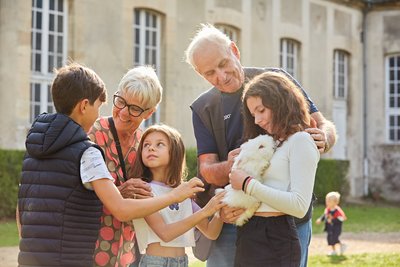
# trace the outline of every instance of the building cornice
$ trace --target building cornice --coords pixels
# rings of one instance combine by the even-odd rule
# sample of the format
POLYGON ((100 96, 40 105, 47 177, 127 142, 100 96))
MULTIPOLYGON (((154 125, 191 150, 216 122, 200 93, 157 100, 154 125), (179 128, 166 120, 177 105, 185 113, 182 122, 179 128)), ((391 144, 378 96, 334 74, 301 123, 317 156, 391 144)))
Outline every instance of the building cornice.
POLYGON ((348 6, 355 8, 364 9, 368 9, 369 11, 374 10, 387 10, 390 6, 390 9, 400 9, 400 1, 398 0, 326 0, 329 1, 348 6))

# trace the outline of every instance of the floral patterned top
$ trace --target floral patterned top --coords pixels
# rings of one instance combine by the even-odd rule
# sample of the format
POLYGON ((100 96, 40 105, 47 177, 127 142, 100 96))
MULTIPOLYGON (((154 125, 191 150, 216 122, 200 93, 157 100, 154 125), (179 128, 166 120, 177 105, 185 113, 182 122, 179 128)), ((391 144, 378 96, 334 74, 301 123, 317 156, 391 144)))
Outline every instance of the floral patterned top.
MULTIPOLYGON (((103 266, 124 267, 128 266, 135 261, 135 234, 131 222, 121 222, 114 218, 110 212, 103 206, 103 213, 101 219, 101 227, 95 250, 94 256, 95 266, 103 266)), ((114 179, 114 184, 119 185, 125 182, 114 139, 109 126, 108 118, 101 117, 95 122, 88 134, 91 140, 101 147, 105 155, 105 159, 107 167, 114 179)), ((132 144, 133 148, 129 151, 125 161, 126 173, 128 173, 136 157, 136 153, 142 132, 139 128, 135 133, 135 138, 132 144)))

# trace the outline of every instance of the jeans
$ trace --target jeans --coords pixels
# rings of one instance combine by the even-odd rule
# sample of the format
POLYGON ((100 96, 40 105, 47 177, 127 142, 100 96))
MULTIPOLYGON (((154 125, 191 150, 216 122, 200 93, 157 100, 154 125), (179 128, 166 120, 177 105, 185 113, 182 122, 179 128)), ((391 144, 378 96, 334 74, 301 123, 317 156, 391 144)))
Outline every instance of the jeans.
POLYGON ((308 255, 308 249, 311 239, 312 229, 312 225, 311 218, 310 220, 301 224, 297 225, 296 226, 297 229, 300 242, 301 252, 301 256, 300 267, 307 267, 308 255))
POLYGON ((139 265, 139 267, 188 267, 188 259, 187 255, 180 257, 165 257, 146 255, 142 255, 139 265))
POLYGON ((224 224, 222 231, 218 239, 214 243, 209 257, 206 263, 206 267, 230 267, 234 266, 234 259, 236 252, 236 226, 232 224, 224 224))

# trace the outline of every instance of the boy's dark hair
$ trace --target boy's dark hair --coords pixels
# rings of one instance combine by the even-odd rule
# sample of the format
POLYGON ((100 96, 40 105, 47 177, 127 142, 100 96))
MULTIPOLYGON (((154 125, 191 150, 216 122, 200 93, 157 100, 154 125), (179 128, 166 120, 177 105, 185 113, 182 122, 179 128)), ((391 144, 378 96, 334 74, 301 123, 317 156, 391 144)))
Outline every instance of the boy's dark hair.
POLYGON ((71 63, 55 71, 56 76, 53 81, 51 89, 52 97, 56 111, 69 116, 78 102, 84 99, 88 99, 91 106, 98 99, 103 102, 105 102, 107 97, 105 84, 99 76, 91 69, 76 63, 71 63))

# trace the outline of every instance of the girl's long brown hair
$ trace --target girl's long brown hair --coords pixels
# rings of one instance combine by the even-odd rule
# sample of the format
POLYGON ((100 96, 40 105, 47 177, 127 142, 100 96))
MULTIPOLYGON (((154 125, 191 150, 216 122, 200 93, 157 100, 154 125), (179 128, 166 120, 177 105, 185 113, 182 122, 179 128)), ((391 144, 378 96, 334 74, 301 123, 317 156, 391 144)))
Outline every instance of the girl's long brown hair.
POLYGON ((251 114, 247 106, 247 100, 251 97, 257 97, 261 98, 263 106, 272 110, 272 114, 273 136, 275 140, 279 140, 283 141, 296 132, 301 131, 310 126, 310 122, 309 105, 301 91, 288 77, 280 73, 270 71, 258 75, 251 80, 245 87, 242 98, 243 104, 244 134, 244 141, 266 133, 264 129, 254 123, 254 118, 251 114))
POLYGON ((169 158, 170 160, 167 173, 165 174, 166 178, 166 184, 172 187, 177 187, 182 181, 186 176, 186 172, 185 147, 180 134, 177 130, 167 125, 160 124, 156 125, 153 125, 146 129, 141 138, 135 161, 130 173, 130 177, 139 177, 148 182, 151 182, 153 179, 152 174, 149 168, 144 165, 142 158, 143 145, 144 141, 149 134, 155 132, 159 132, 164 134, 167 138, 169 142, 169 158))

